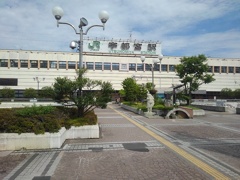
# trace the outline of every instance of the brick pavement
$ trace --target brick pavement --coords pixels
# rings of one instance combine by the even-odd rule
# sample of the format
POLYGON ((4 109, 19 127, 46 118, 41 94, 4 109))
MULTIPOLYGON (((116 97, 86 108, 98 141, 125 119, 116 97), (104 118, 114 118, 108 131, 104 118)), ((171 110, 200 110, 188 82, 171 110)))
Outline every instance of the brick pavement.
MULTIPOLYGON (((40 151, 26 151, 14 152, 9 155, 14 156, 26 156, 25 160, 19 160, 20 164, 12 171, 8 171, 7 175, 5 179, 45 179, 91 179, 190 179, 214 179, 211 175, 206 172, 199 168, 177 152, 169 148, 144 131, 140 129, 129 121, 126 117, 130 118, 136 122, 147 128, 159 136, 164 138, 175 146, 179 147, 188 153, 193 155, 209 165, 227 176, 231 179, 240 179, 239 164, 239 157, 234 157, 234 162, 232 156, 227 154, 229 142, 236 143, 233 145, 238 145, 239 136, 233 124, 240 125, 235 116, 228 121, 228 125, 225 126, 225 122, 226 114, 221 114, 221 118, 218 122, 215 113, 205 117, 190 119, 148 119, 124 110, 117 105, 110 105, 115 109, 124 114, 124 116, 109 108, 105 109, 96 109, 101 129, 101 139, 87 139, 67 140, 61 149, 40 151), (225 154, 217 151, 212 145, 220 145, 219 141, 225 145, 225 154), (208 142, 212 146, 206 146, 208 142), (202 130, 206 130, 207 134, 202 130)), ((237 154, 239 149, 236 146, 235 150, 237 154)))

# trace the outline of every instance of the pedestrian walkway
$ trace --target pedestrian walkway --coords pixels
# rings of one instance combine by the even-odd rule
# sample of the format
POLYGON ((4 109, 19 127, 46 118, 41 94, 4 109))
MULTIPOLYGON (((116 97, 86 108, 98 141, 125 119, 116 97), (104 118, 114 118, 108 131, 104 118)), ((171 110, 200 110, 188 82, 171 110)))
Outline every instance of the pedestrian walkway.
MULTIPOLYGON (((189 128, 202 128, 200 134, 204 135, 208 133, 216 138, 214 139, 209 138, 211 143, 219 137, 226 142, 233 142, 240 137, 236 130, 237 121, 234 116, 231 122, 236 127, 227 126, 228 129, 220 128, 224 126, 222 122, 220 127, 215 125, 212 117, 211 127, 206 124, 207 119, 189 119, 167 120, 162 118, 156 119, 149 119, 124 110, 119 105, 113 104, 106 109, 96 109, 95 111, 98 117, 101 133, 101 139, 83 139, 67 140, 64 144, 61 149, 37 150, 26 150, 11 152, 11 156, 23 154, 27 157, 11 171, 8 174, 5 179, 43 180, 50 179, 56 180, 63 179, 73 180, 80 179, 101 179, 164 179, 162 180, 174 179, 240 179, 240 167, 238 162, 239 156, 235 161, 212 151, 209 155, 209 149, 202 149, 202 145, 206 145, 207 139, 202 138, 202 144, 196 138, 194 132, 189 131, 189 128), (203 132, 206 129, 211 128, 211 134, 209 131, 203 132), (186 131, 186 139, 182 138, 186 131), (221 130, 221 136, 219 136, 221 130)), ((238 141, 230 147, 240 147, 238 141)), ((239 148, 235 151, 239 153, 239 148)))

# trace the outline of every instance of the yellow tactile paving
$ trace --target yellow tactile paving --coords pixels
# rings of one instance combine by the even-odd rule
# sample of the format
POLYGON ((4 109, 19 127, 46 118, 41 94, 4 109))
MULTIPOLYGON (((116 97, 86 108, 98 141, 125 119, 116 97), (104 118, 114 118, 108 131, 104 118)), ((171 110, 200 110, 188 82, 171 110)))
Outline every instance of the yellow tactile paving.
POLYGON ((138 127, 153 137, 166 146, 180 155, 198 167, 216 179, 226 180, 230 179, 222 173, 207 164, 199 159, 190 154, 172 143, 163 138, 145 127, 138 123, 133 120, 122 113, 118 111, 111 107, 110 108, 112 109, 138 127))

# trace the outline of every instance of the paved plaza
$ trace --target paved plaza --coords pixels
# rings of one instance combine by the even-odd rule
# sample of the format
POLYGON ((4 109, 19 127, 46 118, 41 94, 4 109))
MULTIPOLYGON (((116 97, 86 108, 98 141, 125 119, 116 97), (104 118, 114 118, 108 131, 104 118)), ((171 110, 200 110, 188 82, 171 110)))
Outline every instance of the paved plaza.
POLYGON ((164 119, 160 117, 156 119, 149 119, 125 110, 116 104, 110 104, 107 109, 96 109, 95 111, 98 116, 101 135, 100 139, 84 139, 66 140, 61 149, 31 150, 22 150, 10 152, 0 152, 0 179, 33 180, 46 180, 50 179, 55 180, 109 180, 137 179, 187 180, 236 179, 240 179, 240 115, 234 114, 227 112, 211 112, 207 111, 205 116, 194 117, 193 119, 164 119))

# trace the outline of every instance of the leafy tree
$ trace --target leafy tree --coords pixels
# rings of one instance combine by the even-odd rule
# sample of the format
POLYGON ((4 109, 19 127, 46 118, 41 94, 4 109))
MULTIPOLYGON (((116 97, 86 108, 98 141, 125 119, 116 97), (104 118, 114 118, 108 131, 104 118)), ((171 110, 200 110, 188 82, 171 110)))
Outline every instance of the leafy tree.
POLYGON ((14 90, 10 88, 4 87, 4 88, 0 90, 0 93, 3 98, 14 98, 15 96, 15 91, 14 90))
POLYGON ((137 99, 141 101, 142 101, 147 98, 147 94, 148 88, 147 90, 146 86, 138 84, 136 85, 138 85, 137 92, 137 99))
POLYGON ((25 98, 36 98, 37 97, 37 93, 35 89, 31 88, 26 88, 23 95, 25 98))
POLYGON ((46 87, 43 87, 39 93, 40 98, 41 97, 48 98, 53 98, 54 100, 55 96, 55 93, 53 87, 49 86, 44 86, 46 87))
POLYGON ((181 81, 184 85, 185 89, 184 90, 184 94, 185 94, 189 97, 185 100, 187 100, 187 104, 189 104, 192 97, 192 92, 198 90, 199 86, 203 84, 207 84, 210 83, 215 80, 213 77, 214 76, 213 74, 209 74, 207 73, 209 68, 208 64, 206 63, 207 61, 207 57, 206 59, 205 55, 197 55, 199 56, 185 57, 181 58, 180 62, 182 63, 175 66, 177 73, 177 74, 181 80, 181 81))
POLYGON ((234 97, 237 99, 240 99, 240 89, 235 89, 234 93, 234 97))
POLYGON ((128 101, 133 102, 137 100, 138 84, 137 86, 136 80, 135 80, 132 78, 126 78, 122 83, 123 88, 125 92, 125 100, 128 101))
POLYGON ((54 82, 53 87, 55 95, 55 99, 59 101, 61 101, 68 96, 70 92, 73 93, 71 88, 72 84, 72 81, 71 80, 66 78, 67 77, 60 78, 62 77, 57 77, 55 80, 55 84, 54 82))
POLYGON ((72 81, 71 80, 64 77, 63 79, 59 77, 54 80, 57 81, 53 84, 53 88, 55 93, 58 100, 62 100, 67 97, 71 101, 72 101, 77 108, 78 110, 78 117, 84 117, 87 113, 91 111, 99 105, 105 104, 111 100, 109 97, 113 89, 112 90, 112 86, 108 81, 107 83, 97 80, 92 80, 88 78, 84 77, 84 75, 86 71, 84 68, 77 71, 77 75, 78 75, 76 79, 72 81), (98 90, 100 87, 100 91, 98 90))
POLYGON ((228 88, 223 88, 220 93, 220 95, 224 98, 232 98, 234 95, 234 91, 233 93, 232 89, 228 88))

